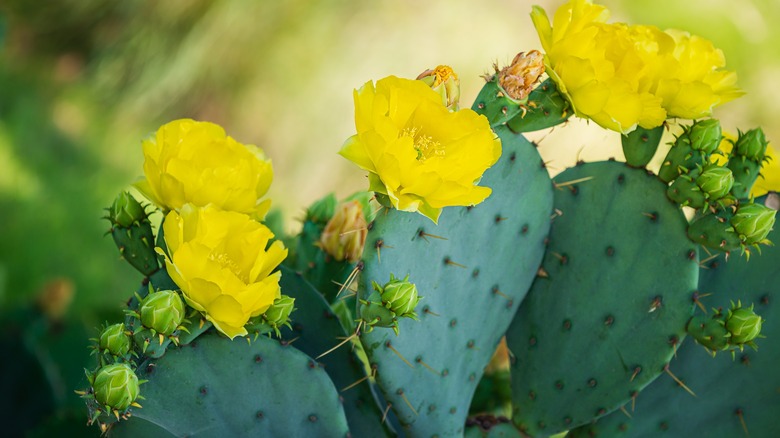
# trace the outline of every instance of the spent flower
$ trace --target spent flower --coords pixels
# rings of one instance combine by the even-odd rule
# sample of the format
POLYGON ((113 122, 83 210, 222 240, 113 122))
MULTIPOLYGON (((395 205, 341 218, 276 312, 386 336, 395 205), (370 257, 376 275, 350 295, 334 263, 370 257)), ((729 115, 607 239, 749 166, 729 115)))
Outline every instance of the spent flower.
POLYGON ((338 206, 333 216, 327 223, 317 244, 324 251, 338 261, 346 260, 351 263, 355 263, 361 258, 368 230, 362 204, 357 200, 343 202, 338 206))

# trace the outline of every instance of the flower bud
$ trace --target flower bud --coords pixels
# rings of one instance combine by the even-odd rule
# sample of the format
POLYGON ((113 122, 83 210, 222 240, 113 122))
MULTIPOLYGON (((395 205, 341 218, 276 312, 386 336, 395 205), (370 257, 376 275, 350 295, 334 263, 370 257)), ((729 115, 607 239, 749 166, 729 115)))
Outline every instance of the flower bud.
POLYGON ((761 128, 755 128, 739 135, 732 152, 734 154, 745 157, 756 162, 763 160, 766 153, 768 143, 761 128))
POLYGON ((760 316, 753 312, 753 305, 749 308, 743 308, 739 302, 735 307, 732 302, 732 307, 729 311, 725 323, 725 327, 731 335, 730 343, 735 344, 743 344, 755 340, 760 334, 763 320, 760 316))
POLYGON ((139 393, 139 382, 135 373, 128 364, 112 364, 103 367, 98 370, 93 383, 95 400, 103 406, 107 406, 113 410, 124 411, 135 401, 139 393))
POLYGON ((535 87, 540 76, 545 72, 544 57, 538 50, 532 50, 527 53, 521 52, 516 55, 511 64, 503 68, 498 74, 498 82, 502 89, 507 93, 509 97, 517 101, 524 102, 527 100, 528 96, 535 87))
POLYGON ((114 356, 124 356, 129 352, 131 345, 131 340, 123 323, 119 323, 107 327, 101 332, 98 343, 100 352, 108 352, 114 356))
POLYGON ((692 149, 699 150, 707 154, 711 153, 718 149, 722 138, 721 126, 717 119, 707 119, 695 123, 689 128, 688 133, 692 149))
POLYGON ((734 182, 734 177, 732 172, 728 167, 712 166, 707 166, 702 172, 696 180, 696 183, 701 190, 708 195, 710 201, 714 201, 722 198, 727 195, 733 186, 734 182))
POLYGON ((147 216, 143 206, 131 195, 127 192, 121 192, 114 201, 109 210, 109 220, 115 225, 128 228, 135 223, 145 220, 147 216))
POLYGON ((418 292, 416 286, 408 281, 408 275, 402 280, 396 279, 391 275, 391 279, 382 289, 381 294, 381 298, 386 307, 393 311, 397 316, 416 317, 414 310, 419 301, 418 292))
POLYGON ((185 315, 184 303, 177 292, 168 290, 151 293, 142 301, 140 308, 140 320, 144 326, 164 335, 171 335, 181 324, 185 315))
POLYGON ((730 222, 745 245, 757 244, 766 239, 774 224, 776 211, 759 204, 752 203, 741 205, 737 210, 730 222))
POLYGON ((341 204, 322 232, 318 245, 328 254, 338 261, 346 260, 351 263, 357 262, 361 258, 368 230, 361 202, 353 200, 341 204))
POLYGON ((420 80, 430 87, 442 97, 443 104, 451 111, 458 111, 460 92, 460 83, 458 77, 450 66, 440 65, 432 70, 426 70, 415 79, 420 80))
POLYGON ((276 327, 284 325, 288 323, 290 315, 294 309, 294 303, 295 299, 285 295, 280 296, 282 297, 276 299, 273 303, 263 315, 263 317, 272 327, 276 327))

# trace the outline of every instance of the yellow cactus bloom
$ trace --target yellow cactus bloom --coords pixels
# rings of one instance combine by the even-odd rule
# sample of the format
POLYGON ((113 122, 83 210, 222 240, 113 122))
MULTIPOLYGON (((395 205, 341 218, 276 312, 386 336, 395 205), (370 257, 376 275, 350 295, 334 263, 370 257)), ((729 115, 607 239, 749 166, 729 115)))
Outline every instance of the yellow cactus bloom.
POLYGON ((742 95, 735 85, 736 77, 735 73, 718 69, 725 65, 723 54, 705 39, 674 30, 663 31, 653 26, 606 23, 610 13, 605 7, 593 4, 590 0, 571 0, 556 11, 552 24, 543 8, 534 5, 531 16, 545 52, 545 62, 548 74, 568 98, 578 116, 591 119, 603 127, 626 134, 639 126, 649 129, 659 126, 669 117, 698 118, 711 114, 714 107, 742 95))
POLYGON ((735 72, 720 70, 725 64, 725 58, 721 50, 714 47, 712 43, 706 39, 677 30, 664 31, 674 39, 675 45, 673 52, 664 56, 661 63, 664 67, 658 70, 658 80, 655 94, 663 99, 663 105, 666 109, 669 117, 677 117, 689 119, 699 118, 711 115, 714 107, 732 100, 744 94, 736 85, 737 77, 735 72))
POLYGON ((356 133, 346 141, 339 153, 369 172, 370 190, 382 195, 386 195, 393 207, 405 211, 419 212, 436 223, 443 208, 449 206, 465 206, 479 204, 491 194, 491 188, 476 186, 484 171, 495 163, 501 155, 501 142, 492 131, 486 118, 469 109, 451 112, 444 106, 441 96, 422 82, 389 76, 375 83, 369 82, 354 92, 356 133))
POLYGON ((241 213, 223 211, 213 206, 201 207, 185 204, 179 212, 172 211, 166 216, 163 227, 168 252, 165 256, 166 268, 169 275, 181 289, 184 298, 190 306, 201 312, 218 330, 231 338, 248 334, 244 326, 250 318, 261 315, 281 296, 279 282, 281 272, 271 273, 286 258, 287 250, 279 240, 269 244, 274 235, 266 226, 241 213))
POLYGON ((187 119, 180 119, 165 124, 151 137, 143 142, 145 179, 134 185, 149 199, 165 209, 179 210, 184 205, 189 203, 199 206, 213 204, 224 210, 249 214, 262 219, 270 206, 270 201, 260 201, 269 188, 273 177, 272 165, 261 149, 253 145, 244 145, 229 137, 221 127, 215 124, 187 119))

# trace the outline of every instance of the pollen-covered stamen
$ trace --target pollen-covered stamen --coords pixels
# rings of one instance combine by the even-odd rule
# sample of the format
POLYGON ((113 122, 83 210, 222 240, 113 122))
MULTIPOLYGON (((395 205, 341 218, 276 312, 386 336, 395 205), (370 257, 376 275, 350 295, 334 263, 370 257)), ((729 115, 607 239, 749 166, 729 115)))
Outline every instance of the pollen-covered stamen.
POLYGON ((407 137, 413 139, 413 146, 417 153, 417 160, 424 162, 428 159, 435 156, 443 157, 445 153, 444 147, 438 141, 434 140, 431 136, 421 133, 419 128, 415 127, 407 127, 402 130, 399 137, 407 137))

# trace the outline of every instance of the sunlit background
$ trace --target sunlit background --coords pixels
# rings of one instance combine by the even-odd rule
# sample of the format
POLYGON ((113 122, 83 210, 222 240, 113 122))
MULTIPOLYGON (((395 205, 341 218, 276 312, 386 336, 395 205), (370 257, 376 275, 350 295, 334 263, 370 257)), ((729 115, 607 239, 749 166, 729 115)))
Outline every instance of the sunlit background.
MULTIPOLYGON (((118 319, 118 304, 136 288, 140 277, 120 259, 101 216, 116 194, 141 175, 141 140, 170 119, 187 117, 219 123, 238 141, 260 145, 273 160, 276 176, 270 195, 293 231, 307 204, 333 190, 342 197, 367 186, 365 175, 336 154, 344 140, 353 133, 352 89, 388 75, 412 77, 439 64, 450 64, 461 77, 463 106, 468 106, 484 82, 479 76, 512 59, 517 52, 541 48, 528 15, 534 3, 552 12, 562 1, 490 0, 273 1, 269 0, 191 0, 143 1, 62 0, 42 3, 25 0, 0 1, 0 315, 1 320, 31 307, 36 297, 74 296, 62 319, 64 327, 96 328, 104 318, 118 319)), ((737 71, 746 96, 715 110, 726 131, 763 126, 770 140, 780 138, 779 101, 773 93, 780 75, 780 7, 776 0, 604 0, 614 20, 684 29, 712 40, 726 54, 727 68, 737 71)), ((532 134, 554 174, 580 159, 621 158, 618 135, 574 119, 561 128, 532 134)), ((72 391, 82 378, 80 361, 87 349, 70 352, 76 371, 58 379, 52 405, 28 419, 34 425, 59 406, 80 404, 72 391)), ((42 347, 38 353, 54 364, 47 374, 55 373, 64 353, 42 347)), ((18 394, 4 390, 0 418, 10 414, 5 404, 21 403, 18 394)), ((22 324, 15 325, 20 337, 26 333, 22 324)), ((14 360, 7 353, 0 361, 14 360)))

